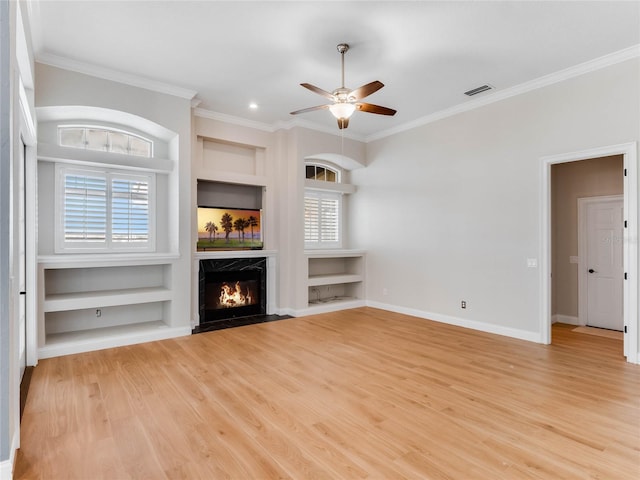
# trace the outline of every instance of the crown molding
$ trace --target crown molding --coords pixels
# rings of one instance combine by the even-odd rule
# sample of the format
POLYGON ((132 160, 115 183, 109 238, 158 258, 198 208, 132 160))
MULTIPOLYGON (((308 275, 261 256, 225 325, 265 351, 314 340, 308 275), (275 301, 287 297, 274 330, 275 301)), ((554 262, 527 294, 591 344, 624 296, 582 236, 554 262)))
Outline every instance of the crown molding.
POLYGON ((276 130, 273 125, 244 118, 226 114, 202 108, 193 108, 193 114, 198 117, 205 118, 244 127, 251 128, 267 132, 272 133, 276 130))
POLYGON ((627 48, 538 78, 503 90, 495 91, 487 95, 420 118, 366 137, 365 143, 377 140, 449 117, 506 99, 589 73, 632 59, 640 58, 640 43, 627 48))
POLYGON ((251 128, 271 133, 281 130, 289 130, 295 127, 299 127, 333 135, 348 138, 357 141, 364 142, 366 137, 348 132, 342 130, 337 132, 336 130, 310 121, 299 118, 292 119, 287 121, 280 121, 270 124, 247 119, 201 108, 194 108, 193 112, 195 116, 214 120, 243 127, 251 128))
POLYGON ((156 92, 170 95, 190 100, 194 98, 198 92, 196 91, 157 81, 144 77, 122 72, 88 63, 70 59, 49 53, 45 52, 36 55, 36 61, 39 63, 61 68, 79 73, 88 75, 156 92))
POLYGON ((364 143, 367 138, 363 135, 356 134, 351 131, 345 130, 339 130, 307 120, 298 117, 284 122, 278 122, 274 124, 277 130, 282 130, 280 129, 288 130, 295 127, 305 128, 311 130, 336 136, 346 138, 364 143))

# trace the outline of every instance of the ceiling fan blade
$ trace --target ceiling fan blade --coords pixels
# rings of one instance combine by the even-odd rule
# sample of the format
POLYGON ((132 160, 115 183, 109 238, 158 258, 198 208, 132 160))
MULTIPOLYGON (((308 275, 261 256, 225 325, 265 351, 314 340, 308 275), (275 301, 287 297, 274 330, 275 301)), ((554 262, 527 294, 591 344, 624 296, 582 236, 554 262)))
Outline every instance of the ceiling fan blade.
POLYGON ((347 118, 338 118, 337 120, 339 128, 340 129, 345 129, 347 128, 349 123, 349 119, 347 118))
POLYGON ((331 100, 335 100, 333 94, 313 85, 308 83, 301 83, 300 85, 307 89, 324 97, 331 100))
POLYGON ((368 103, 357 103, 356 106, 357 110, 370 113, 392 116, 396 114, 396 110, 389 108, 368 103))
POLYGON ((378 81, 374 81, 362 86, 354 90, 349 94, 349 98, 352 98, 356 100, 359 100, 368 96, 382 88, 384 84, 378 81))
POLYGON ((291 115, 295 115, 303 113, 305 113, 318 110, 327 109, 329 108, 329 105, 320 105, 318 106, 310 107, 302 109, 292 112, 290 112, 291 115))

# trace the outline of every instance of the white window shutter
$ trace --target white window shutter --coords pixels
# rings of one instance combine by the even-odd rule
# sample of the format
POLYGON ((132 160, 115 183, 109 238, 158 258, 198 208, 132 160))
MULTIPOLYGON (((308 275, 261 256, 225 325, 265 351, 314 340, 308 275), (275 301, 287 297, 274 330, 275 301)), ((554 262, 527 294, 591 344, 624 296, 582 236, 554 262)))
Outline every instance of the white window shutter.
POLYGON ((308 248, 336 248, 341 246, 340 228, 341 218, 341 193, 307 190, 305 193, 305 215, 304 230, 305 246, 308 248))
POLYGON ((107 182, 105 177, 76 174, 64 174, 64 242, 105 242, 107 234, 107 182))
POLYGON ((57 165, 58 177, 56 213, 55 251, 59 253, 73 252, 144 251, 153 251, 155 247, 155 177, 152 173, 144 175, 94 169, 79 169, 67 166, 57 165))
POLYGON ((112 242, 147 242, 149 238, 149 182, 143 178, 138 180, 123 178, 113 178, 112 183, 111 208, 112 242))

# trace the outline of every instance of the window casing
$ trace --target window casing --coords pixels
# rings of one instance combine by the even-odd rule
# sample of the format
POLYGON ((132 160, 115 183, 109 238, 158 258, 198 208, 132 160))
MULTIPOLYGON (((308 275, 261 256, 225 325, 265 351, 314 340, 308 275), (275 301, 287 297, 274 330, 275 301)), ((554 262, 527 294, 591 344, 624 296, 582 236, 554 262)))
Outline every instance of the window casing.
POLYGON ((341 171, 325 164, 307 163, 305 169, 306 186, 304 196, 304 240, 306 249, 335 249, 342 248, 343 242, 343 192, 338 185, 341 181, 341 171))
POLYGON ((131 173, 127 171, 86 168, 62 164, 56 164, 56 218, 55 249, 57 253, 102 252, 151 252, 155 250, 155 173, 131 173))

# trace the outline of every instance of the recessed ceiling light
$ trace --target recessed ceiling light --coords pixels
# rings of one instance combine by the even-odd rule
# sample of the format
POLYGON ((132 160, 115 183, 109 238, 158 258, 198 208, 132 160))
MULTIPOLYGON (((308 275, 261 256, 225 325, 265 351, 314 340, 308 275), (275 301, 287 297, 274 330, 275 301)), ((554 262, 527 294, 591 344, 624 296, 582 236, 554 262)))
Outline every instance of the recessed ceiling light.
POLYGON ((254 110, 258 109, 258 104, 254 102, 252 102, 249 104, 249 108, 253 110, 254 110))

